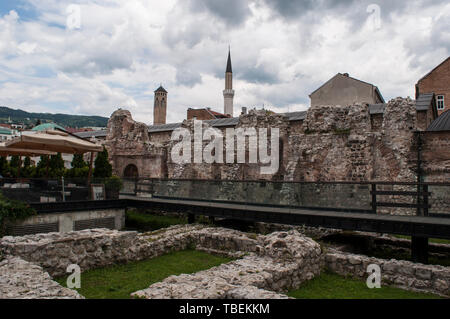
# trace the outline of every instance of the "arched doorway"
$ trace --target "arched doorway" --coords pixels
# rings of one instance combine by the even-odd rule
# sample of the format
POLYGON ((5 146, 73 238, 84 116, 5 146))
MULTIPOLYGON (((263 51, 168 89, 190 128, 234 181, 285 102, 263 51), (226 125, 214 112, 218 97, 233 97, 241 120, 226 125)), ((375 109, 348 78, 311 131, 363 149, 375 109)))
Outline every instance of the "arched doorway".
POLYGON ((138 168, 133 164, 129 164, 124 170, 124 175, 123 173, 124 178, 132 179, 137 178, 139 177, 138 168))

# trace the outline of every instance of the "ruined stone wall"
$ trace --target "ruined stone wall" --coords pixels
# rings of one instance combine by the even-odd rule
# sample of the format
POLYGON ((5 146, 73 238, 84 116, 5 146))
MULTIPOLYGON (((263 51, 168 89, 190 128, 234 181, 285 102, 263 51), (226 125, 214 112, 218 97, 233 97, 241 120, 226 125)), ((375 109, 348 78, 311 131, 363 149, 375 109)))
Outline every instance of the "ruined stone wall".
POLYGON ((137 122, 133 120, 130 112, 126 110, 119 110, 113 113, 108 123, 106 143, 105 144, 112 160, 114 174, 120 176, 124 176, 125 169, 130 165, 136 166, 138 171, 138 176, 143 176, 164 177, 166 160, 166 151, 163 145, 159 143, 151 141, 148 132, 148 128, 146 124, 137 122))
POLYGON ((371 263, 381 267, 382 285, 391 285, 408 290, 433 293, 445 296, 450 296, 450 268, 436 265, 426 265, 413 263, 408 261, 396 260, 386 260, 377 258, 335 251, 325 254, 325 265, 331 271, 341 275, 354 277, 361 279, 368 277, 367 268, 371 263))
MULTIPOLYGON (((414 147, 414 131, 423 129, 420 112, 416 112, 414 100, 399 98, 390 101, 385 108, 384 115, 378 114, 370 115, 367 105, 333 106, 314 106, 309 109, 303 121, 290 121, 285 116, 264 111, 251 111, 247 114, 240 116, 238 125, 234 128, 253 128, 276 127, 280 129, 280 168, 276 174, 265 175, 260 173, 261 164, 248 164, 248 138, 246 143, 247 163, 243 164, 192 163, 186 164, 175 164, 171 159, 171 149, 175 143, 170 140, 172 132, 148 133, 145 124, 135 122, 128 111, 120 110, 113 114, 108 125, 108 135, 106 144, 110 152, 115 174, 122 176, 127 165, 136 165, 140 177, 227 180, 259 179, 270 180, 307 181, 415 181, 417 151, 414 147)), ((439 153, 431 148, 427 159, 432 162, 428 168, 430 179, 441 175, 441 171, 449 157, 446 151, 439 153)), ((190 131, 193 140, 193 121, 184 121, 182 126, 190 131)), ((450 133, 443 133, 440 149, 443 149, 450 133)), ((225 136, 225 128, 220 128, 221 133, 225 136)), ((210 126, 203 122, 204 129, 210 126)), ((205 141, 203 147, 210 143, 205 141)))

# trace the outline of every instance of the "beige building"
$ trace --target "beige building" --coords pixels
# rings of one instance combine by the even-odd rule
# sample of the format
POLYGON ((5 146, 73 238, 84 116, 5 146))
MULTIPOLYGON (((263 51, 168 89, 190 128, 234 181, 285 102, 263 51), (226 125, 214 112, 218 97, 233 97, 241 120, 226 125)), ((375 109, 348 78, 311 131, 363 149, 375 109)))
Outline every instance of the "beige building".
POLYGON ((310 94, 311 106, 330 105, 338 105, 345 106, 352 105, 356 103, 363 103, 374 104, 385 103, 384 99, 377 87, 369 83, 350 77, 348 73, 343 74, 339 73, 332 78, 312 93, 310 94))

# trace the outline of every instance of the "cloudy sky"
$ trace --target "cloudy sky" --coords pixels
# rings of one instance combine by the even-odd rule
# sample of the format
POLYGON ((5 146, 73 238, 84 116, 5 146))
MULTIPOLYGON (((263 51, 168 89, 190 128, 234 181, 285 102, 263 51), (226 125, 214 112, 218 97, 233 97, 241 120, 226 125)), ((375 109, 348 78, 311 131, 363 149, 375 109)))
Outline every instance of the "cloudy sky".
POLYGON ((152 123, 153 92, 161 83, 169 92, 168 123, 184 120, 187 107, 208 107, 223 112, 223 88, 228 45, 231 45, 235 86, 235 116, 242 106, 260 108, 264 105, 275 111, 290 111, 305 110, 309 104, 309 94, 338 72, 348 72, 352 76, 377 85, 387 100, 399 96, 414 96, 414 85, 418 79, 450 55, 450 3, 446 0, 391 1, 385 0, 308 0, 300 1, 278 0, 139 0, 0 0, 0 105, 31 111, 108 116, 119 107, 129 109, 138 121, 152 123))

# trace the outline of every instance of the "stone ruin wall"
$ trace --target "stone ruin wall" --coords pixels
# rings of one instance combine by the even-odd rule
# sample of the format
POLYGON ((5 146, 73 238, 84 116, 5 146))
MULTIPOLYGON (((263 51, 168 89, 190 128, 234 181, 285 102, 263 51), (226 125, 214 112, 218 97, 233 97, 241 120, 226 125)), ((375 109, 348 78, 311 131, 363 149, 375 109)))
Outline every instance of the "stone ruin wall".
MULTIPOLYGON (((251 111, 245 115, 240 115, 238 127, 247 128, 280 127, 280 170, 274 175, 261 175, 259 164, 176 164, 171 161, 170 151, 175 142, 170 142, 171 132, 148 133, 147 125, 133 121, 129 111, 121 110, 114 112, 108 124, 108 133, 106 144, 110 154, 115 174, 122 176, 127 165, 132 164, 137 167, 140 177, 164 178, 244 180, 330 181, 416 181, 415 167, 416 153, 414 131, 423 127, 412 99, 397 98, 392 100, 387 104, 384 115, 377 114, 370 116, 367 105, 337 106, 315 106, 308 110, 305 120, 291 122, 285 116, 264 111, 251 111)), ((434 162, 426 171, 429 176, 428 181, 441 180, 443 175, 433 173, 442 169, 441 161, 449 161, 448 152, 438 155, 431 151, 427 156, 427 160, 434 162)), ((443 149, 448 146, 448 133, 433 142, 433 149, 437 143, 443 149)), ((181 125, 193 132, 193 121, 185 120, 181 125)), ((217 128, 225 135, 225 128, 217 128)), ((204 128, 209 126, 203 122, 204 128)))
POLYGON ((50 276, 64 276, 68 265, 75 264, 80 266, 82 272, 119 263, 151 259, 175 251, 185 250, 189 248, 239 259, 208 270, 189 275, 172 276, 144 290, 134 293, 133 297, 157 299, 199 298, 214 299, 245 298, 288 298, 278 293, 297 288, 304 282, 320 274, 322 251, 317 243, 294 230, 266 235, 248 234, 233 230, 221 228, 212 228, 199 225, 179 225, 166 229, 144 234, 97 229, 66 233, 56 233, 32 235, 21 237, 3 237, 0 241, 0 252, 5 258, 0 261, 0 298, 83 298, 75 292, 57 285, 50 276), (35 278, 28 284, 30 277, 35 278))
POLYGON ((305 282, 319 275, 325 269, 343 275, 363 279, 367 278, 367 265, 374 264, 381 266, 383 285, 392 285, 404 289, 438 294, 446 297, 450 296, 450 267, 418 264, 406 261, 380 259, 332 250, 323 251, 318 243, 295 230, 278 231, 267 235, 250 234, 223 228, 215 228, 199 225, 179 225, 150 233, 122 232, 101 229, 80 231, 62 234, 58 233, 31 235, 20 237, 3 237, 0 241, 0 251, 4 259, 0 261, 0 298, 84 298, 74 291, 62 287, 51 278, 66 275, 67 266, 74 263, 79 265, 82 272, 119 263, 151 259, 171 252, 194 248, 208 253, 222 255, 238 259, 207 270, 188 275, 171 276, 143 290, 135 292, 131 295, 138 298, 161 299, 197 298, 206 299, 241 299, 288 298, 283 293, 293 289, 297 289, 305 282))
POLYGON ((128 165, 135 165, 140 176, 160 178, 164 177, 165 172, 164 169, 166 161, 166 148, 160 143, 152 142, 148 133, 148 128, 146 124, 137 122, 133 120, 130 112, 126 110, 118 110, 113 114, 108 123, 106 140, 105 145, 108 150, 113 167, 114 175, 123 176, 125 169, 128 165))

